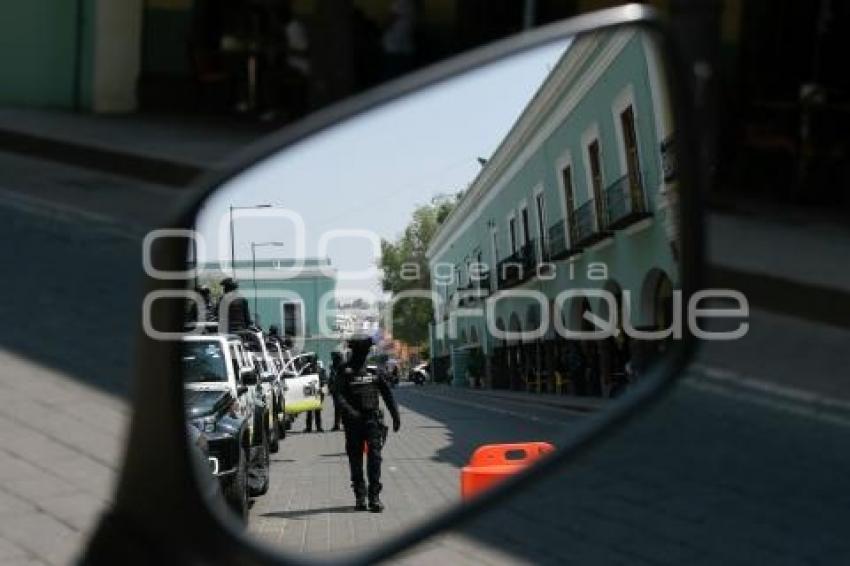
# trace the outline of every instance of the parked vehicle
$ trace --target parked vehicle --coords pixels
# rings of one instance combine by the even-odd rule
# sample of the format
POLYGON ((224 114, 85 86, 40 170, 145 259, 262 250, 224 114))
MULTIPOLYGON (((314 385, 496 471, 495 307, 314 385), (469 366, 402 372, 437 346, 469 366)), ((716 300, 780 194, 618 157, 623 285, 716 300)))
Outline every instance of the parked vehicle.
POLYGON ((189 441, 190 456, 196 468, 201 489, 201 493, 206 501, 211 501, 222 496, 220 483, 214 474, 219 464, 218 458, 209 454, 209 443, 207 437, 196 427, 187 423, 186 428, 189 441))
POLYGON ((266 342, 266 348, 270 355, 275 371, 277 377, 275 383, 276 396, 274 400, 273 412, 277 419, 278 436, 281 440, 285 438, 287 429, 286 424, 286 414, 285 409, 286 403, 285 394, 288 388, 283 371, 287 362, 291 357, 290 353, 282 347, 278 341, 271 340, 266 342))
POLYGON ((250 358, 250 363, 257 371, 259 378, 259 386, 262 390, 265 404, 269 409, 267 415, 266 429, 268 434, 270 451, 275 454, 279 449, 281 413, 277 410, 283 406, 282 399, 283 394, 280 382, 280 373, 269 350, 263 333, 259 330, 246 330, 239 333, 245 351, 250 358))
POLYGON ((429 373, 429 363, 423 363, 416 366, 411 370, 409 375, 407 379, 415 384, 415 385, 420 386, 424 385, 430 378, 429 373))
POLYGON ((316 365, 311 362, 312 353, 302 353, 291 358, 286 364, 282 373, 286 386, 284 393, 285 401, 284 410, 290 424, 298 414, 321 408, 321 394, 320 377, 316 365))
POLYGON ((258 381, 257 372, 250 364, 238 336, 212 335, 183 337, 182 365, 184 384, 184 399, 188 422, 200 431, 206 439, 207 457, 212 475, 219 479, 225 500, 237 515, 247 522, 249 505, 247 498, 264 494, 268 490, 269 474, 269 439, 264 425, 268 413, 258 381))

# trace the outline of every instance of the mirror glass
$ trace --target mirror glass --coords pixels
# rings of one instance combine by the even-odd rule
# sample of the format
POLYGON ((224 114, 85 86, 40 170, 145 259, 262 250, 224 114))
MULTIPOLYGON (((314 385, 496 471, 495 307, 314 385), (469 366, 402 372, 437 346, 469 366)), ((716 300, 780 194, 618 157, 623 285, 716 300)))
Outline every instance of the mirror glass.
POLYGON ((625 399, 680 332, 681 317, 675 132, 663 64, 652 36, 637 28, 622 28, 575 37, 533 48, 444 81, 343 122, 267 158, 226 183, 205 202, 195 223, 198 237, 189 257, 197 292, 188 304, 183 356, 187 419, 205 440, 195 443, 227 506, 251 536, 290 552, 340 555, 376 543, 482 491, 558 447, 581 421, 625 399))

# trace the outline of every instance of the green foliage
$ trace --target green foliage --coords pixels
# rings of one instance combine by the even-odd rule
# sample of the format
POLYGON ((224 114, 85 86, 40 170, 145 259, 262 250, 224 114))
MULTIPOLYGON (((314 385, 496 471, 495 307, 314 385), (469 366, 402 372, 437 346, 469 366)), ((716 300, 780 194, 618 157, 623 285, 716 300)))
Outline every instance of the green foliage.
MULTIPOLYGON (((382 290, 395 294, 412 290, 430 290, 430 276, 426 254, 427 249, 440 226, 446 219, 459 201, 462 193, 445 197, 435 198, 431 204, 420 206, 414 210, 411 220, 399 238, 393 242, 382 239, 379 266, 383 271, 382 290)), ((406 298, 393 305, 393 337, 408 344, 418 346, 426 344, 428 339, 428 325, 433 319, 433 308, 430 300, 423 298, 410 299, 406 298)))

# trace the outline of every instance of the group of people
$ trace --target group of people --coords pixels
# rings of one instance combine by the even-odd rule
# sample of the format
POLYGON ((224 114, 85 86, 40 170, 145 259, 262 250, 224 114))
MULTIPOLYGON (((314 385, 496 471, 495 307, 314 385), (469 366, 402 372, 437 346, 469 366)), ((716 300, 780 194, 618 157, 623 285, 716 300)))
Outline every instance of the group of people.
POLYGON ((202 322, 219 322, 222 315, 221 308, 226 304, 227 308, 226 319, 228 332, 237 332, 254 326, 247 300, 238 291, 239 286, 237 281, 231 277, 227 277, 220 282, 224 294, 218 301, 214 299, 209 285, 205 284, 198 285, 195 290, 196 297, 188 302, 187 322, 191 323, 202 322))

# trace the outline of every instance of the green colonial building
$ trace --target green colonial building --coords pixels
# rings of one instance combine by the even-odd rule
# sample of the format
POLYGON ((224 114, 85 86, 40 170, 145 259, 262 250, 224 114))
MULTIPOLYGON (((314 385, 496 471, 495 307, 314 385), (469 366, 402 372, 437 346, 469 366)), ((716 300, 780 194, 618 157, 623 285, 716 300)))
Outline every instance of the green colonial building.
POLYGON ((330 360, 330 352, 339 348, 341 340, 336 324, 336 270, 327 258, 285 259, 264 259, 255 260, 237 260, 232 271, 229 262, 203 264, 198 280, 216 283, 227 277, 234 276, 239 283, 239 291, 248 301, 253 321, 267 331, 272 324, 278 327, 281 334, 291 337, 299 350, 306 352, 315 352, 327 367, 330 360))
MULTIPOLYGON (((677 285, 675 195, 677 190, 672 150, 674 131, 665 90, 665 78, 651 39, 637 30, 626 29, 580 37, 570 45, 435 237, 428 251, 433 290, 439 297, 431 330, 432 363, 436 377, 463 383, 472 372, 477 386, 537 391, 605 395, 610 386, 610 358, 597 362, 611 344, 579 345, 586 364, 597 367, 596 383, 585 383, 587 376, 570 376, 564 362, 570 343, 558 329, 587 330, 586 311, 606 316, 609 303, 592 293, 603 289, 612 293, 619 313, 626 302, 633 327, 645 330, 668 327, 674 289, 677 285), (483 369, 466 372, 471 356, 484 361, 483 369)), ((621 352, 619 368, 634 373, 642 344, 621 339, 614 348, 621 352)))

